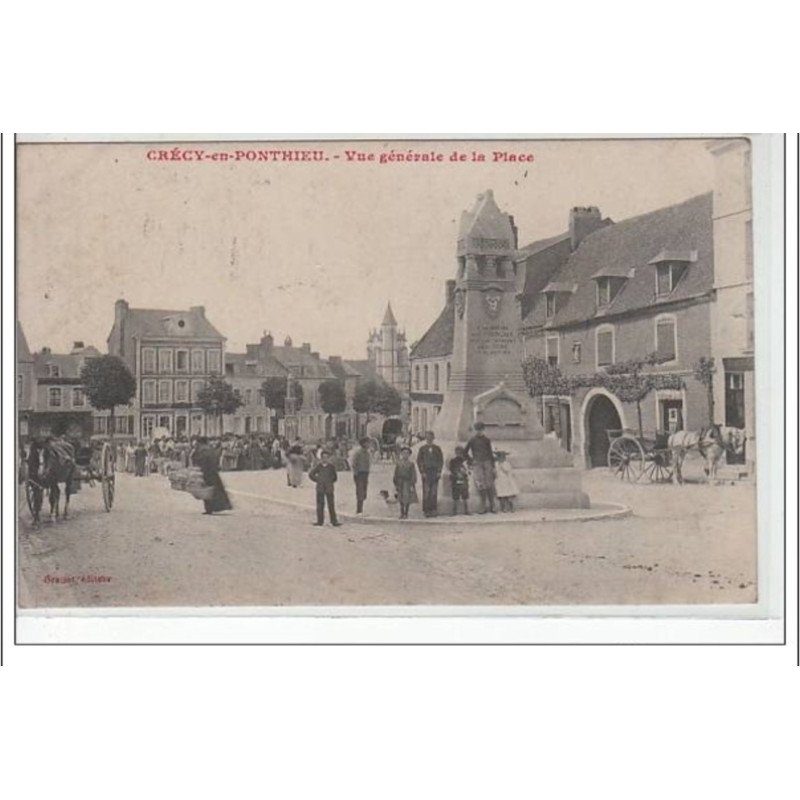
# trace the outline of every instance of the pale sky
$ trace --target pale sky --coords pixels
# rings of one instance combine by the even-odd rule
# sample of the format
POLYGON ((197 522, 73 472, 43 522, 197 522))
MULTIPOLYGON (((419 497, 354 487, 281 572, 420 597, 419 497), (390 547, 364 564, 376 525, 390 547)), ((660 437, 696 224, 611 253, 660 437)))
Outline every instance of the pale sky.
POLYGON ((515 217, 521 245, 565 231, 570 206, 597 205, 604 216, 619 220, 680 201, 712 189, 713 159, 701 140, 641 141, 582 141, 484 142, 188 143, 180 148, 231 152, 258 149, 324 149, 327 162, 164 162, 147 160, 147 151, 168 146, 137 144, 39 144, 18 146, 18 214, 17 237, 19 315, 31 349, 69 350, 75 339, 105 350, 116 298, 124 298, 134 307, 176 309, 205 304, 208 319, 228 338, 227 349, 238 352, 268 329, 280 343, 289 334, 296 344, 306 341, 323 354, 364 359, 367 330, 380 324, 388 300, 411 343, 421 336, 442 308, 445 280, 455 275, 455 248, 459 216, 481 191, 492 188, 499 207, 515 217), (419 153, 442 152, 444 163, 403 163, 347 162, 344 150, 378 154, 409 149, 419 153), (493 150, 534 155, 534 163, 491 163, 493 150), (452 151, 486 153, 486 162, 450 162, 452 151))

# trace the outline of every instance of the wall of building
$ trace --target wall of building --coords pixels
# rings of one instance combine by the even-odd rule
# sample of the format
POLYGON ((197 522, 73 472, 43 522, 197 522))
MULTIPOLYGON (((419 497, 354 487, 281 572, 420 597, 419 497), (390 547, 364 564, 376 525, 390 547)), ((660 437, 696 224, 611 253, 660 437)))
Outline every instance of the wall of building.
POLYGON ((449 357, 440 357, 427 359, 412 359, 411 366, 411 390, 410 429, 412 433, 422 433, 430 429, 443 404, 444 394, 447 390, 449 357), (437 370, 439 378, 437 387, 436 377, 437 370), (425 381, 426 367, 428 380, 425 381))

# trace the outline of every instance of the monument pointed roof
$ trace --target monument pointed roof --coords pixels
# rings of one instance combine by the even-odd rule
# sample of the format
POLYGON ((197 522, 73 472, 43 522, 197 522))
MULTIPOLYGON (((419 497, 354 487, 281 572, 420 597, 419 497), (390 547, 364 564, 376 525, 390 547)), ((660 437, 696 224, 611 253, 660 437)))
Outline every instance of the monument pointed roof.
POLYGON ((395 318, 391 306, 390 301, 387 305, 385 313, 382 324, 382 326, 396 326, 397 322, 395 318))
POLYGON ((514 250, 516 245, 516 237, 511 217, 497 206, 492 190, 489 189, 478 195, 472 207, 461 215, 458 237, 460 249, 470 250, 475 249, 481 250, 487 247, 491 250, 514 250))

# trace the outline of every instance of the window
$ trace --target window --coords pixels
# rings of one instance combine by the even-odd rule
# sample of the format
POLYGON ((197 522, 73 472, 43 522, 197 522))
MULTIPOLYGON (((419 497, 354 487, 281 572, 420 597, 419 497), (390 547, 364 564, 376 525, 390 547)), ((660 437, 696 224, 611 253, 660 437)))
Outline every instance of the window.
POLYGON ((546 313, 546 319, 550 320, 555 316, 556 306, 555 297, 555 293, 551 292, 547 292, 545 295, 546 313))
POLYGON ((178 380, 175 384, 175 402, 179 402, 184 403, 189 401, 189 384, 187 380, 178 380))
POLYGON ((173 373, 173 351, 170 349, 159 348, 159 373, 173 373))
POLYGON ((263 432, 265 429, 265 420, 263 416, 258 416, 254 419, 256 419, 256 432, 263 432))
POLYGON ((47 373, 49 377, 61 377, 59 365, 50 363, 47 366, 47 373))
POLYGON ((191 353, 191 357, 192 373, 203 373, 205 370, 205 362, 204 351, 201 349, 194 349, 191 353))
POLYGON ((440 391, 440 368, 437 363, 434 367, 434 391, 440 391))
POLYGON ((415 366, 415 387, 418 391, 421 387, 420 382, 420 368, 419 366, 415 366))
POLYGON ((60 408, 62 405, 62 391, 60 387, 50 387, 48 395, 48 403, 49 407, 54 408, 60 408))
POLYGON ((412 428, 415 432, 419 431, 419 408, 415 406, 412 411, 412 428))
POLYGON ((155 420, 154 416, 150 415, 142 415, 142 425, 141 434, 143 438, 151 438, 155 424, 155 420))
POLYGON ((155 380, 144 380, 142 388, 142 402, 146 404, 156 403, 156 395, 155 380))
POLYGON ((17 375, 17 398, 20 403, 23 397, 24 379, 23 375, 17 375))
POLYGON ((98 416, 94 418, 94 427, 95 433, 103 434, 107 433, 107 417, 103 416, 98 416))
POLYGON ((168 380, 160 380, 158 388, 158 403, 172 403, 172 382, 168 380))
POLYGON ((581 342, 574 342, 572 345, 572 359, 573 363, 577 364, 581 363, 582 347, 581 342))
POLYGON ((606 277, 607 278, 601 278, 597 280, 597 305, 601 308, 610 304, 611 300, 611 286, 610 279, 606 277))
POLYGON ((606 327, 597 329, 596 336, 596 367, 606 366, 614 363, 614 330, 610 327, 606 327))
POLYGON ((655 348, 658 356, 665 361, 675 361, 677 354, 676 319, 672 316, 666 317, 657 317, 655 324, 655 348))
POLYGON ((546 337, 546 359, 549 365, 556 366, 559 362, 559 337, 546 337))
POLYGON ((423 389, 428 391, 429 387, 429 365, 424 365, 423 370, 423 389))
POLYGON ((80 408, 85 406, 85 399, 84 390, 79 387, 74 387, 72 393, 72 404, 73 408, 80 408))
POLYGON ((451 363, 447 361, 446 370, 446 377, 447 385, 449 385, 451 377, 451 363))
POLYGON ((142 348, 142 372, 145 373, 151 374, 155 372, 155 348, 142 348))
POLYGON ((189 354, 187 350, 176 350, 176 371, 185 373, 189 371, 189 354))
POLYGON ((746 326, 747 348, 751 350, 754 349, 754 297, 753 293, 748 293, 746 296, 746 326))
POLYGON ((253 394, 252 389, 246 389, 244 393, 244 404, 248 406, 252 404, 253 394))
POLYGON ((219 374, 221 371, 221 354, 219 350, 208 350, 208 372, 214 374, 219 374))
POLYGON ((670 294, 676 287, 685 270, 686 266, 682 263, 667 262, 665 263, 659 263, 656 267, 656 297, 663 297, 670 294))
POLYGON ((204 385, 204 381, 192 381, 192 397, 191 399, 193 403, 197 403, 199 393, 203 389, 204 385))

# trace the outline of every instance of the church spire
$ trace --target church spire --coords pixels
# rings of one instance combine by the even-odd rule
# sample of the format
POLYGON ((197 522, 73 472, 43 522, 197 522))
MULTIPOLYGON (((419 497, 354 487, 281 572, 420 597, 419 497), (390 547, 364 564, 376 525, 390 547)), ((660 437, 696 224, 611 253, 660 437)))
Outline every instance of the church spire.
POLYGON ((392 311, 392 310, 390 301, 387 305, 386 311, 383 319, 382 326, 390 326, 395 327, 397 326, 397 322, 392 311))

